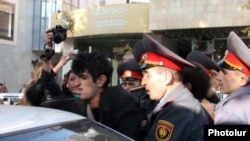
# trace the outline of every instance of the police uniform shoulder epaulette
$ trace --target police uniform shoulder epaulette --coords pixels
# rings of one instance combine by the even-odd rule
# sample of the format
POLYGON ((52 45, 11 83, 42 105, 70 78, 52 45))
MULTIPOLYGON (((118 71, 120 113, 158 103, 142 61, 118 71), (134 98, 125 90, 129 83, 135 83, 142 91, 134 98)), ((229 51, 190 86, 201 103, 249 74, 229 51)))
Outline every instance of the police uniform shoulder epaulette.
POLYGON ((130 91, 134 91, 142 89, 144 89, 144 86, 136 86, 138 87, 134 87, 130 89, 130 91))

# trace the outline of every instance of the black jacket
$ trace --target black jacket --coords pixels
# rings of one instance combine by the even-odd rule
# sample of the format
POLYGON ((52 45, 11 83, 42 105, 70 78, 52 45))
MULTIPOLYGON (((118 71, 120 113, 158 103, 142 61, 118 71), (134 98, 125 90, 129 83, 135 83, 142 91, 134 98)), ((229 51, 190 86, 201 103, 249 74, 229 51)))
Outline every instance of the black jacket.
MULTIPOLYGON (((101 94, 99 106, 99 122, 130 137, 134 139, 137 139, 139 135, 140 126, 141 122, 145 117, 143 111, 140 107, 139 103, 124 90, 120 87, 116 86, 114 87, 109 87, 105 88, 103 92, 101 94)), ((87 101, 78 99, 70 98, 72 99, 62 100, 54 100, 47 102, 45 102, 42 106, 54 108, 72 112, 82 115, 87 117, 87 101)), ((42 72, 47 74, 43 75, 42 73, 42 77, 50 77, 49 73, 48 73, 44 71, 42 72)), ((54 80, 47 78, 43 78, 43 80, 54 80)), ((57 89, 52 91, 57 92, 57 89)), ((50 86, 48 85, 44 85, 48 87, 50 86)))
POLYGON ((110 87, 104 90, 101 95, 99 110, 100 108, 100 122, 124 134, 134 139, 138 138, 140 127, 141 122, 145 117, 143 110, 140 107, 139 103, 134 99, 124 90, 120 87, 116 86, 114 87, 110 87))
POLYGON ((133 88, 130 90, 130 95, 134 98, 139 102, 142 109, 144 110, 145 114, 146 115, 150 113, 154 108, 156 106, 156 102, 155 100, 151 100, 144 87, 140 86, 139 87, 133 88))
POLYGON ((148 118, 148 122, 146 128, 146 136, 145 141, 161 140, 176 141, 203 141, 204 137, 204 119, 202 115, 202 107, 199 101, 195 99, 188 89, 183 85, 181 85, 174 90, 165 97, 162 98, 161 101, 152 112, 151 118, 148 118))

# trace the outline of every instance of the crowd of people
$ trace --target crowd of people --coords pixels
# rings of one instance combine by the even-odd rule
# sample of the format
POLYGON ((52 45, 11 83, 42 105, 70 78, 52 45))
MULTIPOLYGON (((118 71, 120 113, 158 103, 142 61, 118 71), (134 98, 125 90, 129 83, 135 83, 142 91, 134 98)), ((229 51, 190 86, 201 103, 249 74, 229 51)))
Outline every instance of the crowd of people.
MULTIPOLYGON (((34 68, 30 81, 22 91, 24 96, 19 105, 40 106, 65 110, 85 116, 90 119, 97 121, 134 139, 140 141, 151 141, 155 140, 176 141, 204 141, 204 125, 233 124, 250 124, 250 111, 248 107, 250 106, 250 97, 249 93, 250 89, 250 51, 246 44, 232 30, 227 39, 227 50, 224 57, 218 64, 205 54, 198 51, 191 51, 184 59, 154 39, 149 35, 145 34, 133 47, 133 57, 122 61, 116 70, 122 84, 116 86, 110 86, 111 77, 114 70, 111 63, 105 55, 99 52, 83 53, 73 54, 72 50, 64 53, 56 66, 53 66, 51 59, 46 59, 39 63, 34 68), (69 60, 72 60, 71 68, 64 76, 63 84, 61 85, 56 82, 55 77, 57 73, 69 60), (221 100, 215 92, 220 87, 221 92, 228 95, 225 99, 221 100)), ((45 31, 45 38, 48 49, 52 49, 53 44, 53 34, 49 29, 45 31)))

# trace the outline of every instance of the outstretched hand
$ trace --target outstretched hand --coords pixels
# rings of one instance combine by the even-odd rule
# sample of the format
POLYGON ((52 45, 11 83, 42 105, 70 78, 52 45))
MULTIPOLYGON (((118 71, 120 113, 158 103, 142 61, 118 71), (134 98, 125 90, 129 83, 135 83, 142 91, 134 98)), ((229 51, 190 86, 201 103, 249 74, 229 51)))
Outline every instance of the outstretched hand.
POLYGON ((64 66, 68 61, 72 59, 71 57, 73 52, 73 50, 69 50, 65 52, 61 57, 59 62, 63 62, 62 63, 64 66))
POLYGON ((65 64, 69 63, 67 62, 70 61, 72 58, 71 57, 73 53, 73 52, 72 48, 71 50, 69 50, 65 52, 64 52, 56 66, 53 68, 53 70, 56 74, 65 64))

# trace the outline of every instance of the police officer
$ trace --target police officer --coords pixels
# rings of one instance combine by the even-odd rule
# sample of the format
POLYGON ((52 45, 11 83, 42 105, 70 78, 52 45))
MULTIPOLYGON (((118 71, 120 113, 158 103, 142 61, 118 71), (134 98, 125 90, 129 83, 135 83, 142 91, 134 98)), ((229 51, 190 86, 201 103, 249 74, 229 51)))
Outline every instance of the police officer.
POLYGON ((220 71, 220 69, 218 65, 209 57, 205 54, 201 52, 197 51, 193 51, 188 54, 186 59, 191 62, 196 62, 202 65, 207 71, 211 79, 211 87, 206 97, 206 99, 210 102, 214 104, 217 104, 220 100, 220 99, 216 94, 216 92, 219 86, 219 82, 216 78, 216 77, 220 71))
POLYGON ((118 66, 117 69, 117 73, 119 77, 120 77, 122 81, 121 85, 124 90, 128 91, 132 88, 134 88, 140 86, 141 86, 142 71, 141 70, 137 62, 132 58, 128 59, 126 59, 121 62, 118 66))
POLYGON ((138 63, 139 62, 136 62, 134 58, 130 58, 130 59, 123 60, 118 66, 117 71, 119 77, 121 78, 122 82, 121 84, 122 88, 129 92, 131 95, 133 97, 140 103, 141 107, 145 112, 145 115, 149 114, 153 109, 155 106, 155 101, 150 99, 146 92, 144 87, 141 84, 142 75, 142 71, 138 63))
POLYGON ((145 130, 145 140, 148 141, 157 140, 161 141, 165 140, 172 141, 203 141, 203 128, 204 122, 201 111, 203 110, 198 100, 194 98, 190 91, 183 85, 182 78, 181 74, 184 66, 189 66, 193 67, 195 66, 182 58, 165 47, 148 35, 145 34, 142 39, 137 42, 134 47, 133 52, 134 57, 137 62, 139 62, 143 72, 142 84, 145 88, 147 92, 150 97, 150 99, 159 101, 157 105, 152 112, 148 117, 146 126, 145 130))
POLYGON ((188 54, 186 59, 192 63, 197 66, 197 69, 191 68, 190 67, 185 69, 183 78, 184 78, 185 83, 190 85, 189 87, 194 96, 200 101, 204 110, 203 115, 206 122, 205 124, 214 124, 215 106, 220 100, 220 98, 216 95, 216 91, 219 85, 219 81, 216 78, 217 74, 219 73, 220 69, 215 62, 214 62, 205 54, 201 52, 197 51, 193 51, 188 54))
POLYGON ((235 32, 231 31, 227 39, 227 49, 222 62, 220 62, 220 66, 222 70, 218 74, 217 78, 220 82, 221 92, 229 95, 224 99, 216 106, 215 117, 215 124, 250 124, 250 94, 249 96, 250 90, 250 51, 243 41, 239 38, 235 32))

